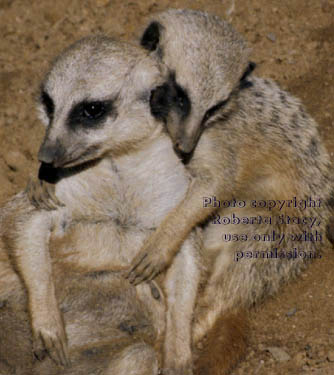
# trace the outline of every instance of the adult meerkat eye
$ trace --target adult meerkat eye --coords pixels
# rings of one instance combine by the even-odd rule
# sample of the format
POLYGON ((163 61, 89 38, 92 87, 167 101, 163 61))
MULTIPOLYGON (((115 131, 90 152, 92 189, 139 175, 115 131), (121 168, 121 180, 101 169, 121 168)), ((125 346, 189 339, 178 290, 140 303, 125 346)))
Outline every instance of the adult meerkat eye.
POLYGON ((181 95, 183 96, 177 96, 177 103, 181 110, 182 108, 182 111, 185 107, 187 105, 185 96, 181 95))
POLYGON ((55 107, 53 101, 47 92, 43 90, 41 93, 40 100, 41 98, 41 103, 42 103, 49 118, 50 120, 53 116, 55 107))
POLYGON ((105 106, 103 102, 93 102, 89 103, 84 103, 83 106, 83 116, 89 119, 97 120, 105 114, 106 110, 105 106))
POLYGON ((84 101, 75 105, 70 112, 68 120, 69 127, 76 128, 81 125, 87 127, 96 127, 103 123, 106 117, 112 112, 117 113, 113 109, 113 105, 112 101, 84 101))

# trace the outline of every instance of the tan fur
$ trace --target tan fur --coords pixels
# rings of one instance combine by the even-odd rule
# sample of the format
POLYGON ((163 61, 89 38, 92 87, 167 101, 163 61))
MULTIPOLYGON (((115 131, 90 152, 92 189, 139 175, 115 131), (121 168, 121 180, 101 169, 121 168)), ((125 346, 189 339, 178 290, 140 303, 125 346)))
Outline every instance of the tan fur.
POLYGON ((247 325, 248 320, 244 313, 240 312, 228 312, 217 319, 217 320, 211 329, 202 340, 198 343, 195 351, 194 372, 195 375, 204 375, 208 374, 213 375, 222 375, 228 373, 238 362, 245 354, 247 342, 248 324, 247 325))
MULTIPOLYGON (((188 173, 172 149, 172 144, 161 123, 155 120, 150 113, 150 96, 153 89, 164 81, 163 70, 158 63, 137 47, 112 41, 104 37, 91 37, 76 43, 58 57, 44 82, 41 108, 42 118, 48 125, 46 134, 38 156, 43 163, 40 173, 57 173, 56 195, 65 206, 51 212, 35 209, 24 191, 13 198, 1 212, 1 236, 13 262, 27 290, 35 353, 42 358, 46 349, 56 363, 67 364, 68 357, 73 363, 62 374, 100 373, 131 373, 137 361, 139 374, 155 374, 157 370, 157 357, 151 346, 162 338, 166 316, 166 332, 164 342, 164 366, 167 374, 192 374, 191 324, 197 291, 201 276, 201 238, 199 229, 191 233, 163 279, 163 285, 167 298, 167 311, 165 315, 163 295, 157 302, 152 296, 159 288, 153 285, 137 286, 137 299, 133 287, 121 278, 120 271, 126 269, 142 245, 144 239, 183 197, 189 183, 188 173), (117 330, 127 317, 143 311, 149 322, 134 320, 144 331, 154 328, 155 338, 151 335, 147 345, 138 346, 134 340, 119 338, 112 330, 117 330), (103 102, 109 111, 98 124, 85 116, 87 103, 103 102), (98 284, 90 283, 88 272, 97 274, 98 284), (103 317, 99 330, 94 326, 103 317), (53 112, 48 105, 51 99, 54 107, 53 112), (104 293, 104 282, 109 286, 104 293)), ((1 289, 1 298, 16 299, 18 281, 5 256, 1 273, 15 279, 16 284, 1 289)), ((36 373, 58 374, 60 370, 47 360, 33 368, 36 373)), ((16 366, 25 363, 31 355, 28 327, 23 341, 25 357, 16 366)), ((3 322, 22 322, 27 316, 14 312, 3 322)), ((9 352, 2 355, 1 360, 8 362, 9 352)), ((143 334, 138 334, 138 341, 143 340, 143 334)), ((9 365, 16 367, 14 358, 9 365)), ((16 332, 12 336, 17 338, 20 333, 16 332)))
POLYGON ((185 10, 168 10, 152 17, 148 23, 141 39, 141 44, 157 58, 166 63, 173 75, 171 82, 175 95, 174 102, 180 101, 180 108, 164 118, 176 150, 187 154, 193 152, 186 166, 193 178, 185 197, 164 219, 156 231, 146 240, 132 267, 138 279, 144 278, 155 269, 168 267, 184 240, 196 225, 207 223, 204 232, 204 255, 211 263, 210 276, 198 303, 202 307, 194 326, 193 338, 196 343, 217 324, 218 320, 232 309, 251 306, 267 295, 275 293, 281 284, 298 274, 309 262, 301 258, 290 260, 286 259, 254 258, 237 262, 233 259, 241 250, 268 254, 279 245, 262 241, 236 242, 223 242, 222 234, 236 234, 261 235, 275 232, 286 236, 279 248, 290 252, 295 246, 300 250, 317 253, 326 241, 326 226, 331 214, 328 201, 331 196, 333 185, 330 173, 330 161, 319 134, 317 124, 306 112, 299 100, 282 90, 272 81, 255 77, 250 74, 243 76, 247 69, 249 51, 243 39, 228 24, 217 17, 201 12, 185 10), (215 197, 220 201, 244 200, 249 207, 252 200, 266 200, 307 199, 321 199, 321 207, 301 209, 292 207, 268 210, 260 208, 219 208, 213 206, 203 207, 203 197, 215 197), (228 216, 234 214, 241 217, 272 216, 273 224, 214 225, 212 215, 228 216), (320 219, 320 225, 312 229, 302 225, 279 225, 276 219, 283 214, 301 218, 305 216, 320 219), (288 236, 306 231, 315 233, 315 229, 322 234, 323 242, 310 242, 296 243, 288 236), (184 111, 184 101, 175 87, 190 99, 191 111, 184 111), (168 260, 162 265, 158 258, 168 260), (223 101, 223 105, 214 107, 223 101))
MULTIPOLYGON (((89 272, 76 273, 54 263, 53 268, 58 301, 63 315, 67 333, 70 359, 71 363, 65 368, 56 365, 42 350, 39 354, 41 361, 35 359, 32 350, 31 332, 26 307, 26 297, 24 289, 21 283, 16 283, 15 294, 5 300, 1 298, 3 305, 0 311, 0 327, 1 331, 0 350, 0 372, 6 374, 42 375, 49 374, 128 374, 128 360, 122 358, 134 348, 136 348, 131 359, 137 362, 138 372, 146 375, 158 373, 158 356, 154 350, 154 346, 157 339, 157 333, 152 325, 153 321, 147 305, 158 303, 151 297, 142 303, 136 294, 136 289, 129 285, 123 278, 112 272, 89 272), (113 373, 110 367, 115 365, 118 371, 113 373)), ((162 298, 160 302, 162 308, 164 303, 162 298)))

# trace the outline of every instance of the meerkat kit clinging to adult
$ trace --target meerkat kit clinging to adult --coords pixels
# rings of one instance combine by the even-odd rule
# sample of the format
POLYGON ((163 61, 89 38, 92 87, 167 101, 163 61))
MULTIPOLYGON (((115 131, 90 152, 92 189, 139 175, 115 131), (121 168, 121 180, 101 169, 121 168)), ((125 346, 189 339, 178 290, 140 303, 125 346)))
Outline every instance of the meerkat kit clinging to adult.
POLYGON ((155 232, 145 240, 144 246, 135 258, 128 276, 134 284, 150 279, 161 270, 168 267, 183 241, 196 225, 204 225, 204 257, 211 261, 210 276, 203 294, 199 297, 193 336, 198 339, 213 326, 220 315, 232 309, 248 306, 275 292, 282 283, 299 273, 310 258, 315 257, 326 238, 326 226, 331 213, 328 203, 333 189, 329 158, 319 134, 317 124, 306 112, 300 101, 278 87, 272 80, 255 77, 252 73, 255 65, 249 62, 249 50, 244 40, 229 24, 218 17, 197 11, 172 9, 153 16, 141 36, 141 45, 166 64, 170 72, 169 87, 173 87, 175 106, 169 111, 164 111, 170 104, 165 98, 166 86, 160 87, 159 110, 155 115, 163 119, 178 154, 182 156, 192 177, 192 181, 184 198, 166 217, 155 232), (297 204, 277 205, 269 210, 261 202, 291 201, 310 202, 307 208, 297 204), (232 221, 232 218, 269 217, 267 221, 259 220, 251 223, 232 221), (319 241, 296 241, 305 230, 315 238, 320 233, 319 241), (305 225, 304 218, 316 218, 317 225, 313 227, 305 225), (247 238, 246 242, 222 240, 230 237, 247 238), (248 256, 236 262, 236 253, 248 256), (288 255, 300 251, 300 255, 293 259, 288 255), (209 202, 223 202, 221 208, 216 204, 203 204, 209 202), (275 235, 277 240, 267 241, 275 235), (292 225, 287 218, 294 218, 292 225), (162 264, 161 258, 169 260, 162 264), (232 203, 241 202, 240 206, 232 203))
MULTIPOLYGON (((52 212, 35 209, 29 201, 26 192, 19 193, 1 211, 2 266, 1 273, 9 280, 15 278, 4 252, 6 248, 27 290, 29 310, 36 353, 40 355, 46 349, 55 361, 65 365, 69 357, 80 367, 70 367, 61 374, 81 374, 84 368, 80 363, 80 353, 75 352, 81 339, 91 334, 93 342, 88 347, 94 357, 94 338, 97 346, 103 345, 105 334, 96 333, 83 322, 84 333, 80 333, 80 324, 74 302, 55 289, 54 274, 58 281, 57 286, 64 285, 57 277, 62 267, 75 273, 82 274, 103 271, 99 282, 108 283, 108 275, 103 282, 103 272, 109 271, 120 272, 129 267, 130 262, 142 244, 145 237, 156 227, 171 208, 183 198, 189 183, 188 173, 174 151, 170 139, 164 130, 162 123, 153 116, 155 103, 156 87, 164 85, 164 67, 139 47, 113 41, 104 37, 91 37, 74 44, 56 59, 42 86, 40 108, 41 116, 48 129, 38 155, 41 162, 40 177, 57 180, 55 193, 65 205, 52 212), (50 240, 52 245, 52 265, 48 246, 50 240), (56 295, 62 295, 61 312, 56 295), (62 310, 68 319, 63 327, 62 310), (69 353, 67 349, 66 333, 69 339, 69 353)), ((164 335, 164 365, 166 374, 192 374, 191 323, 197 290, 201 275, 200 236, 194 232, 186 240, 179 255, 164 277, 163 282, 167 297, 166 333, 164 329, 165 316, 163 298, 155 303, 145 285, 136 291, 160 336, 164 335)), ((149 345, 126 352, 116 367, 120 373, 127 373, 126 360, 133 352, 132 364, 138 360, 140 374, 157 374, 156 358, 149 345)), ((15 293, 16 279, 0 290, 2 300, 15 293)), ((111 324, 125 318, 126 307, 120 309, 123 313, 109 320, 111 324)), ((116 372, 112 359, 109 366, 101 373, 110 374, 116 372)), ((93 326, 94 313, 82 307, 93 326)), ((5 353, 1 352, 0 362, 7 361, 5 353)), ((102 371, 99 364, 92 373, 102 371)), ((103 303, 104 293, 101 300, 96 296, 97 303, 103 303)), ((71 297, 80 304, 80 296, 71 297)), ((126 292, 130 284, 124 279, 126 292)), ((107 325, 108 315, 103 319, 107 325)), ((15 368, 15 360, 10 363, 15 368)))

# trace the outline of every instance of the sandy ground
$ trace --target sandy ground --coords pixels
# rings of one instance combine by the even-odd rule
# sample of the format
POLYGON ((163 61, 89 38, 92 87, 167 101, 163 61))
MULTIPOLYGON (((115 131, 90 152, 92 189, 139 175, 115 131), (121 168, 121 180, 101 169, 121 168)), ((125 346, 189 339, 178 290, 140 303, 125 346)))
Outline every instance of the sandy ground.
MULTIPOLYGON (((308 110, 320 124, 321 134, 330 153, 334 155, 334 0, 225 0, 198 0, 162 1, 146 0, 135 1, 109 0, 0 0, 0 203, 26 186, 29 175, 36 173, 38 165, 36 156, 44 131, 35 113, 34 103, 42 76, 47 70, 50 60, 65 47, 82 36, 102 32, 123 39, 134 38, 146 15, 170 7, 199 9, 214 13, 230 20, 238 30, 244 34, 253 48, 253 60, 258 64, 257 75, 274 78, 281 86, 302 99, 308 110)), ((249 313, 251 321, 251 333, 247 358, 234 370, 234 375, 249 374, 334 374, 334 292, 333 288, 334 274, 330 272, 334 266, 334 253, 330 253, 314 263, 299 280, 284 287, 279 295, 269 300, 249 313), (280 348, 290 355, 290 360, 284 361, 277 360, 267 349, 269 347, 280 348)))

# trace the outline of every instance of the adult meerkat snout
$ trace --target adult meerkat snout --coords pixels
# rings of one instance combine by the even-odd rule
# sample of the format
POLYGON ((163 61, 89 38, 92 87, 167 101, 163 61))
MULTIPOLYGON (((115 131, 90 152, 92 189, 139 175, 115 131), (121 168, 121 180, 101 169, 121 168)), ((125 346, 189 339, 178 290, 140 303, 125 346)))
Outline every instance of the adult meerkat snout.
POLYGON ((217 17, 205 13, 188 10, 178 10, 170 9, 153 17, 143 33, 140 42, 143 47, 162 60, 167 65, 171 72, 169 81, 175 92, 175 103, 179 113, 171 112, 172 120, 167 122, 168 130, 175 146, 181 153, 190 153, 196 145, 203 129, 209 126, 211 121, 215 120, 218 111, 225 107, 225 111, 219 111, 219 117, 233 109, 233 91, 245 82, 247 76, 254 68, 255 64, 249 62, 250 50, 242 37, 226 22, 217 17))

